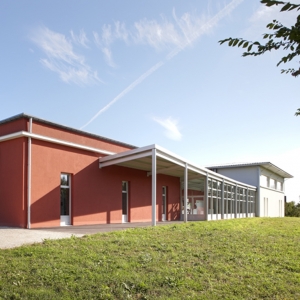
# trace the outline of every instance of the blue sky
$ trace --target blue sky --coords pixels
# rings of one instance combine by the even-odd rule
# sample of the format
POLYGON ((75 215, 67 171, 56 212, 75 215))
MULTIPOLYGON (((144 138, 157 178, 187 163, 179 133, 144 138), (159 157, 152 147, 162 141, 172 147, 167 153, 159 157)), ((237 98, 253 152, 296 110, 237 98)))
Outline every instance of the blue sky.
MULTIPOLYGON (((241 162, 270 161, 296 177, 287 181, 286 192, 289 201, 294 200, 298 203, 300 192, 300 141, 299 137, 300 119, 293 115, 300 106, 298 88, 300 79, 280 74, 281 67, 275 67, 283 53, 278 52, 268 53, 263 56, 242 58, 242 50, 219 45, 218 40, 230 37, 241 37, 251 40, 259 40, 266 31, 265 25, 275 18, 289 26, 296 16, 296 12, 279 13, 278 8, 267 8, 258 1, 228 0, 189 0, 139 1, 135 0, 87 1, 56 0, 32 1, 18 1, 2 0, 0 4, 1 65, 0 72, 0 120, 24 112, 52 121, 138 146, 143 146, 155 143, 199 165, 241 162)), ((296 63, 282 67, 297 67, 296 63)))

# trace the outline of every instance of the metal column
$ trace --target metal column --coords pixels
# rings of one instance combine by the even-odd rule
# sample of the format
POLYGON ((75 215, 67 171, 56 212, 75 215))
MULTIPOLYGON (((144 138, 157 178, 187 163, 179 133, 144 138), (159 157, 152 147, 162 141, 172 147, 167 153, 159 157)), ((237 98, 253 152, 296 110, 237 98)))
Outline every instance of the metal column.
POLYGON ((152 226, 156 226, 156 182, 157 177, 156 172, 156 148, 152 149, 152 226))
POLYGON ((184 222, 187 222, 187 204, 188 188, 188 172, 187 163, 185 164, 184 175, 184 222))
MULTIPOLYGON (((31 227, 31 154, 31 137, 28 137, 28 149, 27 168, 27 228, 30 229, 31 227)), ((29 121, 29 133, 32 133, 32 118, 30 118, 29 121)))

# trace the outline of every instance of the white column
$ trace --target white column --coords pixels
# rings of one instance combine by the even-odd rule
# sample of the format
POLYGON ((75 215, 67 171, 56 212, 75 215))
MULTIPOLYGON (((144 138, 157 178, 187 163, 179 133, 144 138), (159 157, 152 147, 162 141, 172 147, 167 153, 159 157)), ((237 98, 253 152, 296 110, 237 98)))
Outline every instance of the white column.
POLYGON ((152 226, 156 226, 156 186, 157 182, 156 181, 157 176, 156 173, 156 148, 152 149, 152 226))
POLYGON ((260 174, 261 176, 260 166, 257 166, 257 187, 255 203, 256 208, 255 211, 255 215, 256 217, 260 217, 261 216, 260 213, 260 207, 262 199, 261 201, 260 196, 260 174))
POLYGON ((237 217, 237 202, 238 194, 237 196, 238 187, 236 183, 235 190, 235 213, 234 214, 236 219, 237 217))
POLYGON ((249 214, 248 209, 248 196, 249 192, 247 187, 246 192, 246 216, 248 219, 248 212, 249 214))
POLYGON ((206 220, 208 220, 208 173, 206 173, 205 186, 205 210, 206 220))
MULTIPOLYGON (((28 137, 28 149, 27 168, 27 228, 30 229, 31 227, 31 137, 28 137)), ((29 121, 29 133, 32 133, 32 118, 30 118, 29 121)))
POLYGON ((222 203, 221 208, 221 219, 224 219, 224 205, 225 207, 224 202, 224 178, 221 185, 221 205, 222 203))
POLYGON ((188 189, 188 172, 187 163, 185 164, 184 177, 184 222, 187 222, 187 205, 188 189))

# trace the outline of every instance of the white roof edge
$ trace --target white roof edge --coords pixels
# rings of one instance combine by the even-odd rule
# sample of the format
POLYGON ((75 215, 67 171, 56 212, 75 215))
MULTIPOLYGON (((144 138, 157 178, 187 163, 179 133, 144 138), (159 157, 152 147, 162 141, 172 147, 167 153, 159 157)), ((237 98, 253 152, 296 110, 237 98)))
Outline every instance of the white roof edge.
POLYGON ((66 141, 53 138, 24 131, 20 131, 11 134, 5 135, 0 137, 0 142, 4 142, 5 141, 22 137, 27 137, 52 143, 70 147, 88 151, 99 153, 107 155, 112 155, 116 153, 109 151, 97 148, 87 146, 66 141))
POLYGON ((264 167, 269 170, 273 171, 274 173, 279 175, 285 178, 293 178, 294 176, 283 170, 272 163, 270 162, 256 162, 252 163, 235 163, 219 165, 214 165, 208 166, 205 168, 215 169, 234 168, 248 167, 255 166, 259 166, 264 167), (265 166, 269 166, 269 168, 267 167, 265 166))
POLYGON ((166 149, 156 144, 152 144, 152 145, 145 146, 143 147, 130 150, 100 158, 99 159, 99 163, 108 161, 118 159, 140 153, 155 149, 174 158, 179 161, 198 170, 200 173, 204 173, 209 174, 211 178, 218 179, 224 179, 224 181, 233 183, 242 186, 251 188, 256 190, 256 187, 242 182, 237 181, 233 179, 220 174, 214 172, 210 170, 205 167, 202 167, 198 166, 166 149))

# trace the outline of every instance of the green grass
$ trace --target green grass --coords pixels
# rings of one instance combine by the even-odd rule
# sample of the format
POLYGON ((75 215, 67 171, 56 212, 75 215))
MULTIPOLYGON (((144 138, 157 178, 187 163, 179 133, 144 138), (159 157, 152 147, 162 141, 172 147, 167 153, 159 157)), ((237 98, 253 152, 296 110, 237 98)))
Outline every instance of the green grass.
POLYGON ((0 299, 300 299, 300 218, 255 218, 210 222, 200 222, 134 229, 103 234, 60 240, 45 240, 42 244, 38 244, 0 251, 0 299))

